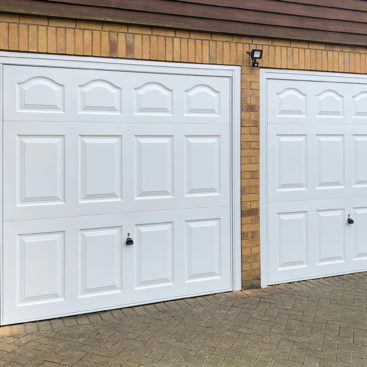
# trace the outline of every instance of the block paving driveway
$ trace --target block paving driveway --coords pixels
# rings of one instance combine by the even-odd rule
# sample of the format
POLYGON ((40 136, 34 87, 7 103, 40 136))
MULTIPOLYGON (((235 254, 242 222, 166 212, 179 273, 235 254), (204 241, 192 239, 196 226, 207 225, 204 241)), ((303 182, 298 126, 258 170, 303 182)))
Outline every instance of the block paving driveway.
POLYGON ((58 367, 62 366, 85 367, 111 366, 116 367, 165 366, 232 366, 327 367, 367 366, 367 273, 356 274, 270 287, 266 289, 221 294, 85 315, 11 326, 0 328, 0 366, 13 367, 58 367))

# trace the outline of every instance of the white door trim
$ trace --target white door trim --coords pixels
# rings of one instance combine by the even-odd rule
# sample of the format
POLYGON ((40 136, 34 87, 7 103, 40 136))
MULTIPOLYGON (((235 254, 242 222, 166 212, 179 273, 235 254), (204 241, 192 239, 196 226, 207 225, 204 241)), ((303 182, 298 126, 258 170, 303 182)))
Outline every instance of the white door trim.
MULTIPOLYGON (((226 76, 232 79, 232 161, 231 165, 232 173, 232 221, 231 225, 232 249, 232 290, 241 290, 241 171, 241 160, 240 130, 241 125, 240 121, 241 91, 241 68, 236 66, 201 65, 197 64, 142 61, 86 57, 51 55, 5 52, 0 52, 0 85, 2 86, 1 80, 4 65, 44 66, 51 67, 61 67, 87 69, 146 72, 155 73, 183 74, 209 76, 226 76)), ((3 239, 2 229, 3 225, 1 209, 0 218, 1 280, 2 285, 3 269, 2 243, 3 239)), ((2 122, 3 114, 0 114, 0 121, 1 126, 0 133, 0 172, 2 172, 2 158, 3 146, 2 135, 3 127, 2 122)), ((1 208, 3 203, 2 182, 0 179, 0 200, 1 208)), ((1 112, 2 95, 5 92, 1 86, 0 110, 1 112)))
POLYGON ((267 80, 269 77, 268 69, 261 69, 260 72, 260 214, 260 261, 261 283, 261 287, 264 288, 268 285, 268 257, 267 234, 267 194, 266 155, 267 140, 266 139, 266 121, 267 101, 266 96, 267 84, 267 80))
POLYGON ((241 260, 242 255, 241 238, 241 67, 232 67, 232 86, 233 90, 232 95, 232 147, 232 242, 233 246, 232 257, 233 269, 232 267, 233 281, 233 290, 237 291, 242 289, 241 272, 242 261, 241 260))
MULTIPOLYGON (((3 66, 4 65, 0 64, 0 171, 2 179, 0 179, 0 238, 0 265, 1 269, 0 274, 0 285, 4 284, 3 283, 3 225, 3 120, 3 99, 2 97, 4 92, 3 87, 3 66)), ((2 320, 3 313, 2 300, 3 299, 2 294, 2 289, 0 289, 1 303, 0 309, 1 319, 2 320)))
POLYGON ((262 69, 260 72, 260 239, 261 279, 261 286, 265 287, 269 284, 269 262, 268 253, 269 249, 268 242, 267 207, 267 198, 268 194, 267 189, 267 151, 268 147, 266 122, 267 122, 268 101, 267 97, 268 80, 277 79, 310 81, 312 80, 330 82, 335 82, 337 77, 337 82, 347 82, 357 84, 367 84, 367 76, 363 74, 353 74, 324 72, 304 71, 290 70, 268 69, 262 69))

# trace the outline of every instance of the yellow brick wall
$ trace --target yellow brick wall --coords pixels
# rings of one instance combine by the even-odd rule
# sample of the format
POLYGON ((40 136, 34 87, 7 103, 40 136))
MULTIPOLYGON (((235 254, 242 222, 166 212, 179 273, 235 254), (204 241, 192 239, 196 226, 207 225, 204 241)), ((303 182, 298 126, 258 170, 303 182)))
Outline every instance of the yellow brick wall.
POLYGON ((226 35, 217 33, 190 32, 179 30, 141 26, 30 16, 22 16, 0 13, 0 49, 4 50, 88 56, 114 57, 135 59, 237 65, 242 67, 241 123, 242 159, 242 275, 244 289, 259 286, 260 281, 259 206, 259 68, 250 68, 250 60, 246 52, 254 48, 261 48, 264 52, 264 58, 260 62, 261 67, 340 72, 367 73, 367 48, 325 44, 321 43, 226 35))

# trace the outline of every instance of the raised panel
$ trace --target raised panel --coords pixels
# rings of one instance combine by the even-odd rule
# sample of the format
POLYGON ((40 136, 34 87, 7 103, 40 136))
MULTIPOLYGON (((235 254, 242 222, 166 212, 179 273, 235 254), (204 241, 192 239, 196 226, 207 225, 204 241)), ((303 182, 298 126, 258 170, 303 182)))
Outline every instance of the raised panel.
POLYGON ((353 117, 362 118, 366 118, 367 116, 367 92, 361 92, 354 96, 353 97, 353 117))
POLYGON ((100 114, 121 114, 121 98, 122 100, 121 88, 118 87, 107 81, 103 80, 93 80, 79 87, 79 113, 100 114))
POLYGON ((147 83, 135 89, 135 115, 172 115, 173 111, 173 91, 170 89, 159 83, 151 82, 152 83, 147 83))
POLYGON ((317 135, 317 189, 325 189, 344 188, 344 183, 345 171, 344 136, 342 135, 317 135))
POLYGON ((317 117, 343 117, 344 113, 344 97, 335 91, 331 90, 326 90, 316 96, 317 102, 317 117))
POLYGON ((318 265, 328 265, 334 263, 345 261, 345 234, 346 218, 344 209, 333 209, 329 210, 323 210, 317 211, 317 227, 318 241, 317 245, 318 255, 318 265))
POLYGON ((64 86, 46 77, 34 77, 17 84, 17 112, 53 113, 63 113, 64 111, 65 98, 64 93, 64 86))
POLYGON ((62 204, 64 200, 64 136, 18 136, 18 143, 17 162, 18 170, 17 179, 18 205, 33 205, 56 204, 62 204))
POLYGON ((135 257, 136 261, 136 288, 148 288, 169 285, 173 284, 173 249, 174 245, 173 228, 173 223, 156 223, 152 224, 142 224, 136 226, 137 237, 135 257))
POLYGON ((308 248, 309 244, 308 237, 308 216, 307 212, 298 212, 294 213, 279 213, 278 216, 278 262, 278 270, 294 269, 308 266, 308 248))
POLYGON ((353 218, 355 222, 353 226, 355 226, 354 253, 354 260, 367 260, 367 208, 355 208, 353 218))
POLYGON ((18 304, 30 303, 34 304, 48 302, 63 299, 64 295, 64 286, 65 264, 64 262, 65 240, 63 232, 56 232, 52 233, 39 233, 19 235, 17 241, 17 264, 13 265, 18 267, 17 275, 18 297, 18 304))
POLYGON ((288 88, 277 94, 277 116, 282 117, 282 116, 295 117, 306 117, 306 108, 307 96, 297 89, 293 88, 288 88))
POLYGON ((122 196, 122 140, 121 136, 80 136, 80 156, 79 160, 80 170, 80 199, 83 201, 112 201, 121 200, 122 196))
POLYGON ((121 291, 122 285, 122 238, 121 227, 86 229, 80 231, 80 267, 79 271, 80 283, 80 296, 89 296, 114 293, 121 291))
POLYGON ((220 190, 221 165, 220 163, 220 136, 186 136, 185 143, 185 156, 186 196, 197 196, 220 195, 220 190))
POLYGON ((353 135, 352 139, 353 147, 353 159, 351 163, 353 168, 353 187, 367 187, 367 166, 366 162, 367 156, 367 135, 353 135))
POLYGON ((185 115, 195 115, 216 116, 220 116, 220 93, 208 85, 200 84, 190 89, 185 91, 185 115))
POLYGON ((217 278, 221 276, 221 249, 223 245, 221 238, 221 224, 220 219, 214 219, 196 220, 186 221, 186 266, 187 278, 186 282, 190 282, 217 278))
POLYGON ((298 190, 306 190, 307 184, 307 135, 277 135, 277 155, 276 160, 277 182, 277 190, 281 191, 298 190))
POLYGON ((173 196, 173 136, 135 136, 135 174, 136 196, 137 199, 168 198, 173 196))

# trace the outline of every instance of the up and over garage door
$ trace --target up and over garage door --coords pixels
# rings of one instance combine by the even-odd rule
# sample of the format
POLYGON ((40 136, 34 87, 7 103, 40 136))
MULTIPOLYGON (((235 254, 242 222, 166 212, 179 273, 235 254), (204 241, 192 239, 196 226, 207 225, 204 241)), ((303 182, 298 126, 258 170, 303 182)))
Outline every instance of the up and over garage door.
POLYGON ((262 114, 261 159, 262 201, 261 209, 262 232, 262 285, 367 270, 367 77, 329 73, 285 72, 269 70, 262 72, 262 114))
POLYGON ((223 69, 199 70, 137 65, 131 70, 123 65, 110 66, 90 64, 78 68, 65 66, 3 65, 3 215, 2 320, 3 324, 92 311, 194 295, 230 290, 234 288, 232 259, 233 245, 232 191, 233 73, 223 69))

